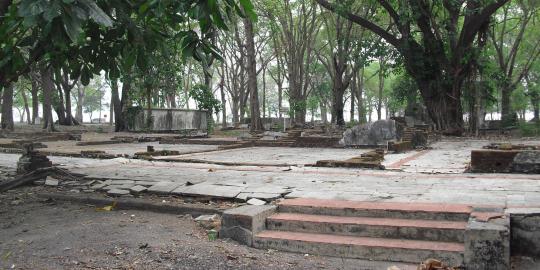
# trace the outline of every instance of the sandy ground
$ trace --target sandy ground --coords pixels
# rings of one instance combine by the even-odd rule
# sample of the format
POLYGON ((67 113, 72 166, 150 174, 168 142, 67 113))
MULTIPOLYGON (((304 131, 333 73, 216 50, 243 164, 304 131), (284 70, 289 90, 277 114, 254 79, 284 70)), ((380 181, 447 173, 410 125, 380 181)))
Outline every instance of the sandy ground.
POLYGON ((205 231, 188 216, 182 216, 130 210, 126 211, 97 211, 96 206, 82 205, 51 201, 37 198, 35 194, 41 191, 42 187, 25 187, 6 193, 0 194, 0 269, 385 269, 395 265, 402 269, 416 269, 412 266, 395 263, 375 262, 287 253, 270 250, 259 250, 240 245, 230 240, 221 240, 209 241, 205 231))

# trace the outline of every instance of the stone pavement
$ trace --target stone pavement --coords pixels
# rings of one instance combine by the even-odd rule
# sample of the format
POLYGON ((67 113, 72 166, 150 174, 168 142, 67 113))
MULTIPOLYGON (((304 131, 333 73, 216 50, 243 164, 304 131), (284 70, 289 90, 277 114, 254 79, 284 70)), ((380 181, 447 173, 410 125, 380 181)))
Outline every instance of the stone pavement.
POLYGON ((218 146, 214 145, 204 145, 186 144, 182 145, 168 144, 159 144, 159 142, 133 143, 122 143, 98 145, 86 145, 82 146, 76 145, 77 141, 55 141, 53 142, 47 142, 43 143, 48 147, 39 150, 46 151, 52 151, 62 153, 67 153, 76 154, 82 151, 104 151, 109 154, 133 156, 136 152, 145 152, 147 146, 153 146, 156 151, 165 150, 171 150, 178 151, 182 154, 196 153, 200 152, 217 150, 218 146))
MULTIPOLYGON (((432 150, 414 151, 403 154, 386 154, 384 165, 389 169, 384 171, 359 169, 325 168, 308 167, 304 165, 316 159, 341 158, 345 159, 367 150, 353 149, 272 148, 252 148, 210 152, 185 156, 201 158, 206 160, 243 162, 242 166, 228 166, 200 163, 148 161, 119 158, 111 160, 59 157, 51 157, 53 163, 60 164, 74 173, 86 174, 87 178, 103 181, 93 183, 94 189, 128 189, 136 185, 147 187, 149 192, 195 196, 216 197, 244 200, 253 197, 267 200, 284 196, 288 198, 301 197, 387 202, 433 202, 522 207, 540 207, 540 175, 500 174, 475 174, 463 173, 469 161, 470 149, 479 149, 490 141, 463 141, 440 142, 434 144, 432 150), (286 167, 274 166, 279 163, 296 164, 295 166, 286 167), (267 166, 252 166, 250 162, 258 163, 268 162, 267 166), (281 158, 276 161, 271 158, 281 158)), ((14 168, 19 155, 8 154, 0 154, 0 166, 14 168)), ((111 149, 119 145, 110 145, 111 149)))

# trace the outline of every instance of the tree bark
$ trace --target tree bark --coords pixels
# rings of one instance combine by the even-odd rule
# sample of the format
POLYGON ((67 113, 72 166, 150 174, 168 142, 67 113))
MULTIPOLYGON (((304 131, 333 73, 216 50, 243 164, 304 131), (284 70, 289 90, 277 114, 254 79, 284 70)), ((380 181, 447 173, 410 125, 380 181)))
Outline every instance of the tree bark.
POLYGON ((379 87, 378 91, 377 110, 377 120, 381 120, 382 119, 383 95, 385 78, 384 77, 384 60, 382 56, 380 59, 379 57, 379 66, 380 64, 379 73, 379 87))
POLYGON ((120 132, 128 130, 128 123, 126 122, 127 110, 129 106, 128 101, 129 103, 129 98, 128 94, 131 89, 131 79, 127 77, 124 77, 122 87, 122 92, 121 99, 119 96, 117 83, 115 83, 116 87, 116 90, 112 89, 111 93, 113 97, 114 106, 115 126, 115 132, 120 132))
POLYGON ((38 93, 39 89, 38 76, 39 76, 37 72, 34 71, 30 73, 31 84, 32 108, 32 117, 31 124, 35 125, 36 121, 36 117, 37 119, 39 116, 39 102, 38 93))
POLYGON ((31 124, 31 119, 29 106, 26 94, 23 87, 22 89, 21 87, 20 92, 20 93, 22 97, 24 105, 24 109, 26 114, 27 122, 29 124, 31 124))
POLYGON ((82 124, 83 122, 83 108, 85 96, 85 87, 80 84, 78 84, 77 87, 77 97, 76 112, 75 117, 78 122, 82 124))
POLYGON ((263 130, 263 128, 260 116, 260 111, 258 95, 257 79, 256 60, 254 38, 253 26, 253 22, 247 17, 244 21, 244 26, 246 38, 246 51, 247 65, 248 83, 248 87, 250 95, 250 110, 251 122, 250 129, 253 133, 253 131, 259 131, 263 130))
POLYGON ((46 129, 48 131, 55 131, 54 125, 54 121, 52 115, 52 96, 51 98, 52 92, 56 89, 53 80, 53 76, 51 68, 47 67, 48 68, 42 68, 40 72, 41 72, 42 83, 43 97, 43 129, 46 129))
POLYGON ((8 130, 12 131, 14 129, 13 112, 13 85, 11 84, 3 88, 2 95, 2 109, 1 124, 2 130, 8 130))
POLYGON ((222 63, 221 70, 222 70, 220 84, 219 83, 220 94, 222 106, 222 112, 221 110, 222 116, 222 129, 226 129, 227 127, 227 117, 226 100, 224 87, 225 85, 225 65, 226 64, 222 63))
POLYGON ((365 69, 363 67, 359 73, 357 72, 355 76, 361 77, 357 79, 358 83, 357 90, 358 88, 357 92, 358 106, 357 104, 358 110, 358 115, 359 123, 361 124, 366 123, 366 119, 364 109, 363 103, 363 99, 364 77, 364 73, 365 69))

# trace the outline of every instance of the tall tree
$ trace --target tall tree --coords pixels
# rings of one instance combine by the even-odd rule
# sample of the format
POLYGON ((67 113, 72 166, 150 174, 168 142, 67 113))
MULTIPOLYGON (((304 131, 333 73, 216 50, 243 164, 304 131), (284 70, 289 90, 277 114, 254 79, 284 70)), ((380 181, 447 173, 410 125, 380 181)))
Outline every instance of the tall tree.
POLYGON ((501 114, 504 125, 513 125, 512 121, 514 112, 512 112, 511 103, 512 92, 523 82, 535 61, 540 57, 540 35, 538 34, 540 30, 538 22, 540 18, 540 6, 537 1, 516 0, 501 8, 499 15, 494 17, 494 22, 489 32, 490 40, 495 52, 494 56, 498 65, 500 77, 501 97, 501 114))
MULTIPOLYGON (((471 71, 471 65, 477 56, 475 41, 479 33, 486 33, 492 15, 509 0, 480 1, 476 0, 457 0, 429 1, 422 0, 394 1, 381 0, 377 1, 379 7, 388 15, 390 23, 386 26, 380 25, 377 17, 367 18, 359 14, 352 13, 343 1, 332 2, 325 0, 315 0, 323 7, 339 14, 371 31, 396 48, 403 59, 406 70, 416 81, 429 114, 438 129, 447 130, 460 135, 463 131, 463 112, 461 101, 463 83, 471 71)), ((479 38, 485 38, 484 34, 479 38)))

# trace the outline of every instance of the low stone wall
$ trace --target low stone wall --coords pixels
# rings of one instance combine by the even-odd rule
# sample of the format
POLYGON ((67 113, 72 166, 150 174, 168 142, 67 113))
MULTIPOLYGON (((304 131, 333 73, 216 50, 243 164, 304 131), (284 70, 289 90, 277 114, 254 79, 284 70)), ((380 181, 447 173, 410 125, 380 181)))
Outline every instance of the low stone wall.
POLYGON ((151 128, 147 128, 146 123, 148 112, 148 110, 144 110, 136 116, 133 124, 129 126, 130 131, 141 131, 164 132, 172 132, 194 130, 205 132, 207 131, 207 126, 206 111, 196 110, 174 109, 152 109, 151 114, 153 119, 151 128))
POLYGON ((526 256, 536 258, 540 258, 540 209, 536 208, 535 209, 525 208, 516 208, 505 211, 510 215, 511 229, 511 248, 512 256, 526 256))
POLYGON ((471 172, 496 173, 506 173, 510 172, 517 173, 540 173, 540 150, 473 150, 471 153, 471 172))
POLYGON ((321 147, 325 148, 326 147, 330 148, 337 147, 342 147, 339 143, 339 142, 341 138, 333 137, 317 137, 313 136, 315 137, 297 137, 294 146, 299 147, 311 147, 309 148, 321 147))

